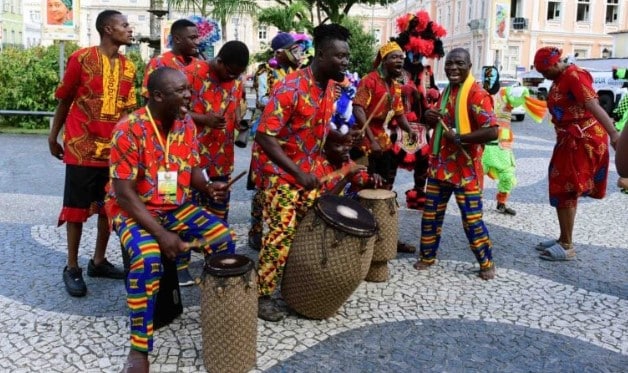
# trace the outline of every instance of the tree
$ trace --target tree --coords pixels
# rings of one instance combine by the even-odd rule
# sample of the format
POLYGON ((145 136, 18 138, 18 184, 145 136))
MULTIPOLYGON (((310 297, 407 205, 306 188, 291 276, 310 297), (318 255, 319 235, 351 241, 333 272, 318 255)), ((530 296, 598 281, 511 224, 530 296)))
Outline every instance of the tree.
POLYGON ((210 16, 219 20, 220 22, 223 42, 227 40, 226 33, 227 25, 227 21, 231 16, 240 14, 255 15, 259 8, 255 0, 217 0, 213 1, 207 0, 169 0, 171 7, 188 12, 191 10, 193 13, 197 13, 204 17, 210 16))
MULTIPOLYGON (((307 4, 309 9, 312 9, 312 12, 316 11, 316 16, 317 22, 311 17, 310 21, 314 24, 324 23, 328 21, 334 23, 340 23, 342 19, 346 17, 349 11, 355 4, 378 5, 387 5, 394 1, 388 0, 304 0, 307 4)), ((293 0, 274 0, 279 4, 285 7, 294 2, 293 0)))
POLYGON ((312 16, 312 11, 305 2, 299 0, 289 4, 286 6, 279 6, 262 9, 257 15, 257 19, 259 23, 270 25, 277 27, 279 30, 287 32, 292 31, 311 31, 312 27, 312 23, 310 20, 312 16))
POLYGON ((351 57, 349 70, 356 73, 361 77, 373 69, 372 64, 375 57, 375 50, 373 47, 376 42, 375 38, 371 33, 365 32, 361 23, 355 18, 349 17, 345 17, 339 22, 351 32, 351 37, 349 41, 350 51, 351 57))

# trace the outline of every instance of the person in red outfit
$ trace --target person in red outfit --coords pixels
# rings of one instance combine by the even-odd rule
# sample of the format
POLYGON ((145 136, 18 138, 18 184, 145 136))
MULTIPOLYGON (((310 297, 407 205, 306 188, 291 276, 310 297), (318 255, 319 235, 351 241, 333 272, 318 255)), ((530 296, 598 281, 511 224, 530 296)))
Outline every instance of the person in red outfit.
POLYGON ((92 214, 98 214, 97 235, 94 256, 89 262, 87 273, 90 277, 124 278, 124 272, 116 268, 106 260, 105 253, 110 234, 108 220, 102 205, 108 180, 108 168, 111 134, 114 126, 123 115, 136 107, 134 84, 136 69, 133 63, 118 52, 120 47, 132 44, 132 29, 125 16, 115 10, 105 10, 99 14, 96 20, 96 28, 102 38, 99 45, 78 50, 70 55, 63 79, 55 94, 59 100, 48 141, 51 154, 65 162, 66 170, 63 207, 59 217, 59 226, 67 221, 67 238, 68 260, 63 272, 63 278, 66 289, 71 296, 84 296, 87 290, 78 261, 78 254, 82 233, 83 224, 92 214), (63 147, 57 140, 59 133, 65 124, 63 147))
POLYGON ((497 139, 498 133, 497 119, 493 111, 492 98, 475 79, 471 73, 472 66, 469 53, 466 49, 456 48, 447 54, 445 61, 445 70, 449 83, 440 100, 438 109, 428 109, 425 114, 426 123, 434 127, 434 134, 430 140, 431 152, 426 192, 426 200, 422 217, 421 226, 420 257, 413 267, 418 270, 426 270, 436 263, 436 255, 439 248, 444 218, 449 199, 454 195, 462 217, 463 227, 471 249, 480 266, 480 278, 487 280, 495 278, 495 267, 492 258, 492 245, 487 228, 482 220, 482 185, 483 173, 482 162, 483 144, 497 139))
POLYGON ((269 230, 263 237, 259 258, 258 277, 259 301, 258 316, 264 320, 276 322, 284 318, 286 314, 272 297, 280 280, 298 223, 319 195, 320 182, 316 175, 323 162, 323 145, 330 131, 330 121, 333 113, 337 82, 344 78, 343 72, 347 69, 349 61, 348 29, 336 24, 321 24, 314 29, 315 56, 311 65, 286 75, 283 81, 276 83, 257 129, 253 151, 253 164, 258 189, 264 190, 265 201, 263 214, 269 230))
MULTIPOLYGON (((187 19, 179 19, 172 24, 170 31, 172 43, 172 49, 158 56, 152 58, 146 66, 142 88, 142 96, 148 100, 148 94, 147 85, 150 74, 157 69, 161 67, 168 67, 176 69, 185 74, 191 87, 198 87, 202 86, 203 77, 201 74, 207 74, 207 63, 197 58, 198 54, 199 35, 197 27, 195 23, 187 19)), ((176 260, 177 269, 177 273, 180 286, 190 286, 194 284, 194 280, 190 274, 188 269, 191 255, 189 251, 176 260)), ((191 102, 198 102, 199 92, 191 88, 191 102)))
POLYGON ((536 245, 542 259, 555 261, 572 260, 576 255, 572 237, 578 201, 579 197, 589 197, 599 199, 605 197, 609 162, 609 137, 611 146, 615 147, 619 137, 613 121, 599 104, 596 92, 592 87, 593 81, 591 74, 578 66, 561 61, 562 50, 555 47, 543 47, 536 52, 534 60, 535 69, 546 78, 553 81, 547 100, 548 107, 556 133, 556 143, 548 170, 549 180, 549 195, 550 205, 556 209, 560 230, 559 238, 542 242, 536 245))
MULTIPOLYGON (((391 41, 381 47, 374 63, 375 69, 360 80, 353 103, 353 111, 356 121, 356 128, 364 128, 368 117, 373 117, 365 131, 366 135, 362 148, 368 155, 369 172, 380 174, 384 181, 383 188, 391 190, 395 179, 398 165, 397 155, 393 151, 393 144, 386 131, 391 120, 395 120, 398 126, 416 141, 417 137, 415 132, 411 128, 406 118, 401 94, 402 86, 397 80, 402 76, 405 54, 397 43, 391 41)), ((398 252, 412 253, 416 252, 416 247, 399 241, 397 247, 398 252)))

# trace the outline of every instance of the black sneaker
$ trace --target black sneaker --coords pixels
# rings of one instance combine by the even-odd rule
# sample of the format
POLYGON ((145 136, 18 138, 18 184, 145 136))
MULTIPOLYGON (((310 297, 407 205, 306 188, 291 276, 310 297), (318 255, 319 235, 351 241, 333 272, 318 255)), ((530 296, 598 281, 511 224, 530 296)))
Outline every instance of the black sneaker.
POLYGON ((507 205, 500 203, 498 203, 497 207, 497 211, 501 213, 510 215, 514 216, 516 215, 516 211, 513 209, 505 206, 507 205))
POLYGON ((268 296, 262 296, 258 298, 258 317, 264 320, 272 322, 276 322, 280 321, 285 318, 286 314, 283 310, 280 309, 275 300, 268 296))
POLYGON ((250 248, 256 251, 260 251, 261 250, 262 242, 262 234, 260 233, 249 233, 248 240, 248 244, 250 248))
POLYGON ((93 259, 90 259, 87 271, 87 275, 91 277, 102 277, 114 279, 126 279, 125 271, 118 269, 110 263, 105 259, 100 265, 96 266, 94 263, 93 259))
POLYGON ((177 271, 179 286, 184 287, 193 285, 195 282, 188 269, 186 268, 177 271))
POLYGON ((69 268, 66 266, 63 271, 63 279, 67 293, 68 292, 71 296, 78 297, 86 296, 87 288, 82 276, 82 268, 69 268))

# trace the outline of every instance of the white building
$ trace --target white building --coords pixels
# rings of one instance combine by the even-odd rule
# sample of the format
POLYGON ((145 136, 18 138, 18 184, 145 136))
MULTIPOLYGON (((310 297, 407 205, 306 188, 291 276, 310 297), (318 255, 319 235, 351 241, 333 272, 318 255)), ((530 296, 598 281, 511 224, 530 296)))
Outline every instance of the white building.
POLYGON ((42 4, 40 0, 23 0, 22 3, 23 25, 23 44, 26 49, 35 46, 40 45, 42 41, 42 24, 43 20, 42 15, 42 4))

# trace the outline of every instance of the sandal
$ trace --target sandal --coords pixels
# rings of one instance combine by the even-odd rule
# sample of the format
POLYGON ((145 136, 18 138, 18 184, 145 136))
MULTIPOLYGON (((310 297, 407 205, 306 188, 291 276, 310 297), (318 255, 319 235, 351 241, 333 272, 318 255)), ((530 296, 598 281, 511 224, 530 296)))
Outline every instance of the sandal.
POLYGON ((559 244, 559 241, 557 239, 553 239, 551 240, 543 241, 539 243, 535 246, 535 249, 539 251, 544 251, 549 248, 558 244, 559 244))
POLYGON ((563 244, 559 244, 550 247, 544 250, 539 256, 542 259, 550 261, 570 261, 576 259, 576 254, 575 250, 571 244, 566 248, 563 247, 563 244))

